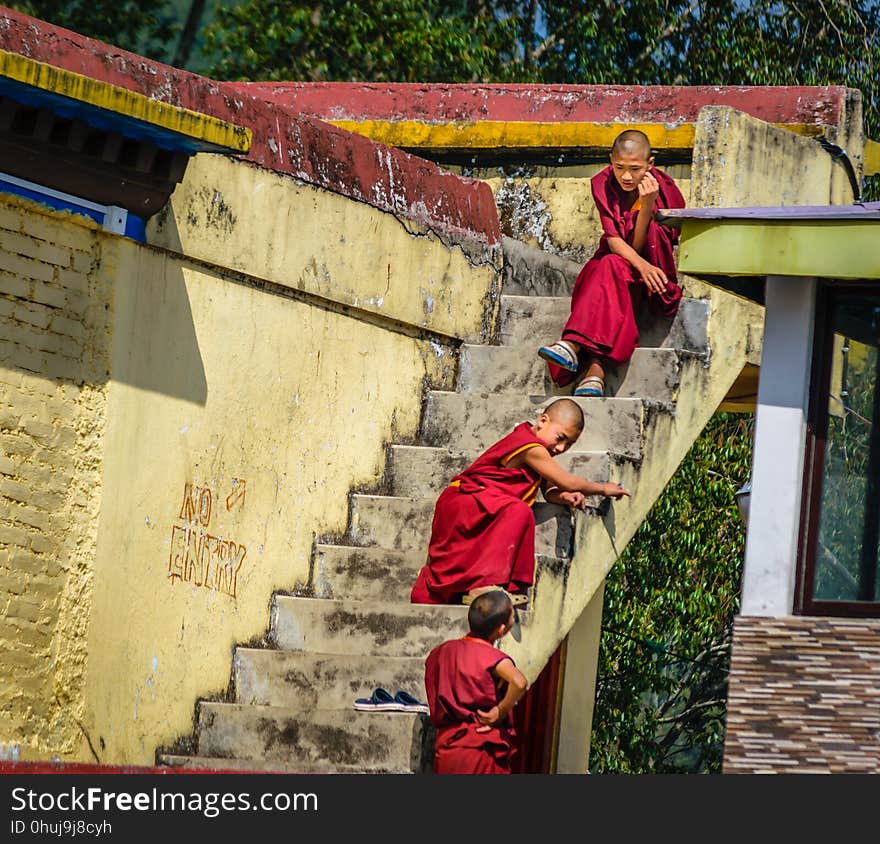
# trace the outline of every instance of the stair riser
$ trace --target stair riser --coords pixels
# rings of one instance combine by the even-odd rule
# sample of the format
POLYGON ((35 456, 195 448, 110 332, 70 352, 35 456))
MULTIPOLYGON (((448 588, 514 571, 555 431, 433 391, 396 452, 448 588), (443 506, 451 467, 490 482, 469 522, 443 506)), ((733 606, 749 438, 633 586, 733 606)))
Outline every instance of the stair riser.
MULTIPOLYGON (((320 580, 316 580, 315 596, 324 599, 361 601, 393 601, 407 604, 419 570, 426 561, 425 552, 416 552, 410 555, 396 554, 394 565, 389 565, 389 551, 376 548, 355 548, 343 546, 323 546, 320 550, 323 568, 320 574, 320 580), (372 570, 364 563, 368 560, 373 560, 375 564, 372 570), (359 561, 353 567, 349 562, 355 555, 359 561), (387 573, 393 566, 397 565, 392 575, 387 573)), ((572 552, 573 534, 570 521, 566 521, 563 525, 537 526, 538 536, 544 530, 553 532, 559 538, 560 546, 554 549, 552 555, 536 555, 536 570, 543 559, 555 568, 561 558, 570 558, 572 552)))
MULTIPOLYGON (((501 297, 499 317, 499 341, 502 345, 532 348, 534 355, 540 346, 558 339, 570 315, 570 299, 566 297, 523 297, 506 295, 501 297)), ((671 319, 649 314, 638 314, 639 347, 667 347, 704 355, 708 349, 707 329, 708 323, 708 301, 687 298, 683 299, 675 317, 671 319)))
MULTIPOLYGON (((452 453, 446 449, 414 446, 397 446, 392 448, 389 470, 392 495, 416 498, 436 498, 453 477, 469 465, 479 456, 480 452, 474 451, 464 455, 452 453)), ((609 460, 606 453, 568 452, 556 458, 559 465, 571 472, 597 481, 608 480, 609 460)))
MULTIPOLYGON (((465 346, 462 351, 457 389, 460 392, 493 393, 510 393, 522 395, 570 395, 574 388, 573 384, 563 388, 557 387, 550 378, 546 363, 536 355, 536 347, 532 344, 527 346, 465 346)), ((629 363, 616 368, 608 367, 606 371, 606 394, 610 396, 647 399, 666 402, 674 399, 679 381, 679 365, 677 353, 671 349, 638 348, 634 353, 629 363)))
POLYGON ((426 737, 426 718, 408 713, 372 713, 315 711, 299 714, 277 709, 224 704, 204 703, 200 704, 198 754, 204 756, 222 756, 256 760, 281 761, 290 766, 320 762, 346 767, 357 766, 363 769, 404 773, 426 771, 423 746, 426 737))
MULTIPOLYGON (((549 402, 546 397, 523 398, 518 396, 433 392, 428 395, 422 430, 422 442, 426 445, 483 451, 507 434, 521 421, 534 421, 549 402)), ((584 410, 586 418, 584 431, 570 452, 610 451, 634 459, 641 458, 641 427, 643 404, 635 399, 601 398, 576 399, 584 410)))
POLYGON ((305 598, 279 597, 275 600, 270 637, 279 648, 331 654, 357 654, 414 657, 424 657, 433 647, 451 637, 466 632, 467 607, 414 605, 378 605, 351 601, 340 604, 305 598))
POLYGON ((391 600, 407 603, 418 572, 426 560, 427 545, 422 549, 403 552, 371 547, 317 546, 314 555, 312 588, 315 597, 358 600, 366 602, 391 600))
MULTIPOLYGON (((353 513, 350 529, 350 539, 358 545, 403 551, 423 552, 416 557, 416 568, 420 567, 430 541, 435 501, 431 499, 416 500, 382 497, 354 496, 353 513)), ((560 549, 569 549, 572 539, 570 510, 542 502, 537 502, 534 506, 536 525, 535 549, 537 554, 555 554, 560 549)), ((595 507, 600 503, 596 497, 589 502, 595 507)), ((398 564, 396 559, 391 565, 398 564)))
POLYGON ((307 654, 288 651, 239 649, 236 653, 233 665, 236 702, 241 704, 285 707, 291 710, 304 711, 320 708, 350 711, 354 700, 360 698, 369 698, 375 688, 383 688, 394 694, 401 689, 424 701, 424 658, 396 659, 359 656, 347 657, 307 654))

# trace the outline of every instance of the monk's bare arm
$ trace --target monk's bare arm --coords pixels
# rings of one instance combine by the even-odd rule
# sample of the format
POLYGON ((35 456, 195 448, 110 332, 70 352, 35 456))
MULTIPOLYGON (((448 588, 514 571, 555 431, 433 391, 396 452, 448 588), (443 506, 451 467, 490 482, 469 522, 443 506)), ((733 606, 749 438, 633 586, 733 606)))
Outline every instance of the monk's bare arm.
POLYGON ((653 217, 655 201, 659 191, 659 183, 649 170, 638 185, 640 208, 637 214, 631 247, 639 256, 643 256, 649 226, 653 217))
POLYGON ((547 451, 542 448, 534 447, 522 453, 522 461, 540 475, 548 484, 548 489, 556 487, 563 492, 580 492, 586 495, 600 495, 617 499, 631 494, 618 484, 608 482, 600 483, 594 482, 568 472, 556 463, 547 451))
POLYGON ((492 674, 506 683, 506 692, 501 701, 489 710, 477 710, 477 719, 482 725, 477 731, 482 731, 501 724, 512 709, 525 693, 528 688, 528 681, 524 674, 516 667, 511 659, 507 658, 500 661, 494 668, 492 674))

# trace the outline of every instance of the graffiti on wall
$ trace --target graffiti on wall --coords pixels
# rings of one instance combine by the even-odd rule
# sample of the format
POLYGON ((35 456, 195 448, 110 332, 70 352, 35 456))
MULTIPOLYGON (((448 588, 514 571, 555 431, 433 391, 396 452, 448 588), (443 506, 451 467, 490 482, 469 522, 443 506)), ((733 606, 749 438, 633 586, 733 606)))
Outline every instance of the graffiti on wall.
MULTIPOLYGON (((235 599, 237 595, 238 576, 246 553, 245 545, 210 532, 211 517, 214 511, 214 494, 209 486, 196 486, 186 481, 178 517, 179 524, 172 525, 171 546, 168 568, 168 577, 172 583, 178 580, 225 594, 235 599)), ((245 507, 246 480, 232 478, 232 489, 225 499, 226 510, 245 507)))

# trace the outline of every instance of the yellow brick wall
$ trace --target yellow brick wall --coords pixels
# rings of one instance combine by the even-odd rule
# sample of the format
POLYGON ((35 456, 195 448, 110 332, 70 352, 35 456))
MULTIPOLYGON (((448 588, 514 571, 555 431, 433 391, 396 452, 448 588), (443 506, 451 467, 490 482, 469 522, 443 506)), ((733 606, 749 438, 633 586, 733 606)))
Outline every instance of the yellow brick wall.
POLYGON ((102 432, 108 367, 109 286, 98 274, 99 237, 96 228, 29 211, 30 203, 4 200, 0 206, 0 605, 0 648, 4 651, 0 690, 0 744, 23 745, 23 755, 75 753, 81 737, 75 723, 82 715, 81 691, 85 656, 83 637, 90 606, 90 563, 94 549, 99 480, 97 446, 102 432))

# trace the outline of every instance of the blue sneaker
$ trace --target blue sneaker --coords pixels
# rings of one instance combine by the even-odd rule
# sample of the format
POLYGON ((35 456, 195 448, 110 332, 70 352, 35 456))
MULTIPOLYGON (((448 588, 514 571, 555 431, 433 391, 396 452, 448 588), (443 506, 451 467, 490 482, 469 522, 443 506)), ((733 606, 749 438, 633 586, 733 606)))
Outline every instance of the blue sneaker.
POLYGON ((394 700, 400 704, 400 711, 405 711, 416 712, 425 714, 429 714, 429 708, 427 704, 421 702, 411 695, 404 691, 398 691, 395 696, 394 700))
POLYGON ((376 688, 373 692, 370 698, 360 698, 355 700, 354 705, 355 709, 361 711, 400 711, 401 705, 388 691, 382 688, 376 688))

